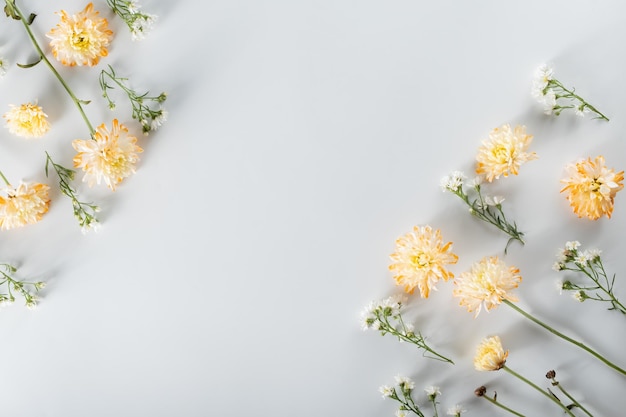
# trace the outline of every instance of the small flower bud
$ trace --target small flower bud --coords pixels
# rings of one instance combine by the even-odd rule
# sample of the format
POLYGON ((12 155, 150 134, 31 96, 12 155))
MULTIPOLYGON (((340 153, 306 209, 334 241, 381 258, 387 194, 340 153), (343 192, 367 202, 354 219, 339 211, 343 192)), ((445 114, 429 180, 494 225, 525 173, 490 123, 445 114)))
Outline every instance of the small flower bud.
POLYGON ((474 391, 474 393, 477 397, 481 397, 484 396, 487 390, 485 386, 482 386, 478 388, 474 391))
POLYGON ((551 379, 555 378, 556 374, 555 370, 551 370, 546 373, 546 377, 547 379, 551 379))

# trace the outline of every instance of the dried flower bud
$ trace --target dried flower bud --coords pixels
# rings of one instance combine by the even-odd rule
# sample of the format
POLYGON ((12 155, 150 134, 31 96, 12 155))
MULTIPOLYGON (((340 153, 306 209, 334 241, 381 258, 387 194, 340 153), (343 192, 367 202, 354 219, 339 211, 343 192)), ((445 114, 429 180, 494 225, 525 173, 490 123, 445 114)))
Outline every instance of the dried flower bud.
POLYGON ((478 388, 474 391, 474 393, 477 397, 481 397, 484 396, 487 390, 485 386, 482 386, 478 388))
POLYGON ((556 374, 555 370, 551 370, 546 373, 546 377, 547 379, 551 379, 555 378, 556 374))

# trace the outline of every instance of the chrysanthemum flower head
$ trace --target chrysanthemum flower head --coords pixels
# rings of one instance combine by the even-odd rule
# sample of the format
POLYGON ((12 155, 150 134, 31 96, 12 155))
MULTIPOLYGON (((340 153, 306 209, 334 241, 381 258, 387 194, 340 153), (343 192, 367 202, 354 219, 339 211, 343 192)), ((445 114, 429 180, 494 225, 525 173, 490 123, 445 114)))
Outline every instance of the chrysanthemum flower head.
POLYGON ((526 127, 519 125, 512 129, 510 125, 506 124, 500 127, 493 129, 489 135, 488 140, 483 141, 476 158, 477 162, 476 173, 485 177, 486 181, 491 182, 501 176, 507 177, 510 174, 517 175, 521 164, 537 158, 537 155, 533 152, 526 152, 531 143, 533 136, 526 133, 526 127))
POLYGON ((22 183, 16 188, 8 187, 6 190, 7 197, 0 196, 0 229, 7 230, 21 227, 28 224, 33 224, 41 220, 42 216, 48 211, 50 202, 48 185, 39 183, 22 183))
POLYGON ((93 4, 89 3, 82 11, 76 14, 69 15, 64 9, 57 13, 61 18, 61 22, 47 33, 54 57, 64 65, 69 66, 93 66, 97 64, 100 58, 108 55, 108 48, 113 32, 108 29, 107 19, 99 17, 99 12, 93 9, 93 4))
POLYGON ((445 281, 455 276, 444 267, 448 264, 455 264, 459 257, 451 252, 452 241, 444 244, 439 230, 434 230, 429 226, 414 227, 412 232, 406 234, 396 240, 396 250, 390 257, 393 262, 388 268, 395 273, 394 278, 398 286, 403 284, 405 292, 412 294, 417 286, 422 297, 427 299, 431 290, 436 290, 434 284, 441 279, 445 281))
POLYGON ((567 166, 569 177, 561 181, 565 186, 560 192, 568 192, 567 198, 574 212, 579 218, 586 217, 592 220, 596 220, 604 215, 610 218, 614 207, 614 199, 617 192, 623 189, 624 171, 616 172, 612 169, 606 168, 604 156, 598 156, 593 160, 589 158, 567 166))
POLYGON ((483 371, 496 371, 504 367, 508 354, 508 350, 504 352, 499 336, 495 336, 484 339, 478 347, 474 359, 474 365, 476 370, 483 371))
POLYGON ((459 275, 454 282, 455 287, 453 291, 453 295, 460 298, 460 305, 466 307, 469 312, 475 312, 475 318, 479 314, 483 306, 488 311, 497 306, 504 300, 517 301, 517 299, 510 291, 517 288, 522 279, 517 268, 508 266, 496 256, 485 258, 473 265, 470 270, 459 275))
POLYGON ((99 125, 92 139, 84 140, 74 140, 72 145, 78 153, 73 159, 75 168, 81 168, 85 173, 83 180, 91 187, 95 183, 99 184, 103 181, 112 191, 125 178, 135 173, 135 165, 139 160, 138 153, 144 151, 136 144, 137 138, 130 135, 127 128, 115 118, 112 123, 112 130, 108 130, 105 124, 99 125))
POLYGON ((3 115, 7 122, 7 127, 11 133, 21 137, 30 138, 41 137, 50 130, 50 125, 47 119, 48 115, 44 113, 42 108, 35 103, 27 103, 19 106, 10 105, 10 110, 3 115))

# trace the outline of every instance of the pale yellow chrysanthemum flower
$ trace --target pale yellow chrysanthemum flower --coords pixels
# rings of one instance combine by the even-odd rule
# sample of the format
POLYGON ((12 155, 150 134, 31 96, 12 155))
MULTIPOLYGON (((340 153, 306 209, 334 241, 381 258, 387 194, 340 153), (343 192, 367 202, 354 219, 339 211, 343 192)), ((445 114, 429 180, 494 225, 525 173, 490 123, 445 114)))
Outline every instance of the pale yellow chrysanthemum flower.
POLYGON ((476 173, 483 176, 489 183, 501 176, 507 177, 510 174, 517 175, 521 164, 537 158, 536 152, 526 152, 532 141, 533 136, 526 133, 525 126, 516 126, 513 130, 508 123, 498 128, 493 129, 489 136, 488 140, 483 141, 476 158, 477 162, 476 173))
POLYGON ((504 367, 508 356, 508 350, 504 352, 499 336, 494 336, 489 338, 484 339, 478 347, 474 359, 474 365, 476 370, 481 371, 496 371, 504 367))
POLYGON ((471 270, 461 274, 455 279, 454 284, 453 295, 460 298, 460 305, 465 306, 469 312, 475 311, 475 317, 477 317, 483 306, 488 311, 497 306, 504 300, 514 301, 518 301, 516 297, 509 292, 517 287, 522 280, 519 269, 508 266, 496 256, 483 259, 471 266, 471 270))
POLYGON ((623 189, 624 171, 616 172, 612 169, 608 169, 605 165, 604 156, 597 156, 593 161, 589 158, 567 166, 566 168, 569 174, 569 178, 562 180, 565 186, 560 192, 569 192, 567 198, 574 212, 579 217, 586 217, 592 220, 596 220, 604 215, 610 218, 614 207, 614 199, 617 192, 623 189))
POLYGON ((450 264, 455 264, 459 257, 451 252, 452 242, 444 244, 439 230, 434 230, 429 226, 418 227, 414 226, 413 231, 401 237, 396 240, 396 250, 390 257, 393 262, 388 268, 395 273, 394 279, 398 285, 403 285, 405 292, 412 294, 417 286, 422 297, 427 299, 431 290, 436 290, 434 284, 441 279, 446 281, 454 276, 450 271, 446 270, 445 265, 450 264))
POLYGON ((3 115, 7 122, 7 127, 11 133, 21 137, 30 138, 41 137, 50 130, 50 125, 47 119, 48 115, 44 113, 42 108, 36 104, 31 103, 27 103, 19 106, 10 105, 10 110, 3 115))
POLYGON ((83 180, 91 187, 95 183, 99 184, 103 181, 111 190, 115 190, 116 185, 135 172, 135 165, 139 160, 138 153, 144 151, 136 144, 137 138, 130 135, 127 128, 114 118, 110 132, 104 124, 98 127, 92 139, 84 140, 73 140, 72 145, 78 153, 73 160, 75 168, 81 168, 85 173, 83 180))
POLYGON ((108 55, 108 48, 113 32, 108 29, 107 19, 98 17, 100 12, 93 10, 93 4, 89 3, 84 10, 76 14, 69 15, 64 9, 57 13, 61 18, 61 22, 47 33, 54 57, 64 65, 69 66, 93 66, 97 64, 100 58, 108 55))
POLYGON ((7 197, 0 196, 0 229, 7 230, 17 228, 29 224, 33 224, 41 220, 42 216, 48 211, 50 202, 48 185, 39 183, 21 183, 16 189, 10 187, 6 189, 7 197))

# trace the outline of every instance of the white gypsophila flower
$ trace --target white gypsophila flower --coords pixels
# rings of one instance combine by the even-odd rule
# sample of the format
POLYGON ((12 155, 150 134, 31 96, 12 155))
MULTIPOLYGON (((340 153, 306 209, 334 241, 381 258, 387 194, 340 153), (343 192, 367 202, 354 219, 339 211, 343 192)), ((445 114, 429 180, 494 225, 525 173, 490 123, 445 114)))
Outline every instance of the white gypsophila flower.
POLYGON ((156 130, 161 127, 163 123, 167 121, 168 112, 164 109, 160 109, 159 111, 159 115, 153 119, 150 126, 150 130, 156 130))
POLYGON ((588 251, 581 251, 583 252, 579 252, 578 254, 574 259, 575 262, 579 264, 586 264, 590 259, 588 256, 588 251))
POLYGON ((484 179, 482 176, 477 176, 466 182, 466 185, 471 188, 475 188, 479 186, 483 183, 484 179))
POLYGON ((409 378, 405 376, 397 375, 395 378, 396 384, 405 390, 410 390, 414 389, 414 382, 409 378))
POLYGON ((409 323, 406 323, 404 326, 404 331, 406 336, 406 333, 414 333, 415 328, 413 324, 409 323))
POLYGON ((564 282, 562 279, 559 279, 555 281, 555 287, 558 291, 560 296, 561 295, 562 295, 563 288, 564 282))
POLYGON ((586 114, 590 113, 590 112, 589 108, 583 105, 579 106, 576 106, 575 110, 575 114, 580 117, 584 118, 586 114))
POLYGON ((578 241, 569 241, 565 243, 565 249, 571 251, 576 250, 582 244, 578 241))
POLYGON ((502 204, 505 200, 505 198, 501 196, 495 196, 493 197, 489 196, 485 196, 484 201, 487 206, 497 206, 502 204))
POLYGON ((544 92, 549 83, 553 78, 553 69, 545 64, 541 64, 536 70, 534 75, 532 91, 533 96, 537 98, 545 94, 544 92))
POLYGON ((383 398, 391 397, 393 395, 394 391, 393 387, 386 385, 382 385, 384 386, 379 387, 379 391, 382 395, 383 398))
POLYGON ((584 293, 581 291, 575 291, 572 295, 573 298, 577 301, 582 303, 585 299, 584 293))
POLYGON ((467 411, 461 407, 463 406, 456 404, 448 409, 447 411, 447 415, 454 416, 460 416, 461 414, 462 413, 467 411))
POLYGON ((595 261, 600 258, 602 251, 594 248, 595 249, 590 249, 587 251, 587 255, 590 261, 595 261))
POLYGON ((130 25, 131 37, 133 41, 143 40, 146 36, 152 29, 157 17, 154 15, 140 13, 142 14, 137 14, 134 20, 130 25))
POLYGON ((544 95, 538 100, 543 107, 545 115, 551 115, 553 112, 554 108, 556 105, 556 94, 552 89, 548 89, 544 95))
POLYGON ((564 270, 565 268, 565 264, 561 262, 555 262, 552 267, 553 270, 558 272, 564 270))
POLYGON ((440 388, 436 386, 431 386, 427 386, 424 390, 425 392, 429 397, 434 396, 441 395, 440 388))
POLYGON ((404 410, 398 409, 395 413, 395 417, 407 417, 408 414, 404 410))
POLYGON ((449 175, 443 178, 440 183, 441 187, 443 191, 449 191, 456 192, 463 184, 463 182, 467 179, 463 172, 459 171, 454 171, 449 175))

